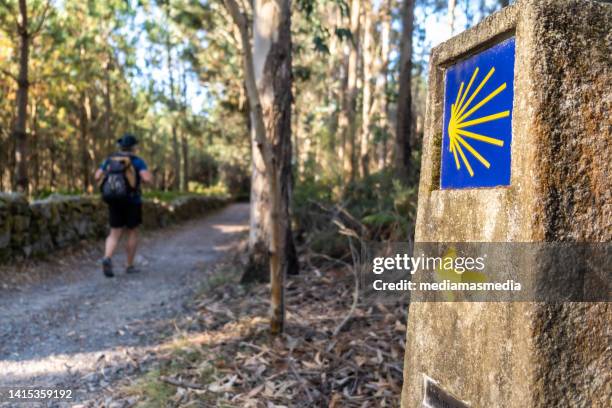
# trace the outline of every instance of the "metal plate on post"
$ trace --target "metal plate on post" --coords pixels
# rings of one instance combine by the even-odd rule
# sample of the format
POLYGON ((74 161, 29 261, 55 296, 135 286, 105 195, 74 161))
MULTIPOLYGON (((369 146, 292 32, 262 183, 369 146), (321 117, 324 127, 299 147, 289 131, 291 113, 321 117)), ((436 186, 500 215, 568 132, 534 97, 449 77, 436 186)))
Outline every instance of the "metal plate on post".
POLYGON ((424 375, 424 397, 422 405, 423 408, 470 408, 468 405, 440 387, 434 380, 424 375))
POLYGON ((444 117, 441 160, 441 171, 440 188, 445 189, 459 189, 504 186, 510 185, 512 128, 511 124, 514 94, 515 38, 510 38, 447 68, 445 78, 444 117))

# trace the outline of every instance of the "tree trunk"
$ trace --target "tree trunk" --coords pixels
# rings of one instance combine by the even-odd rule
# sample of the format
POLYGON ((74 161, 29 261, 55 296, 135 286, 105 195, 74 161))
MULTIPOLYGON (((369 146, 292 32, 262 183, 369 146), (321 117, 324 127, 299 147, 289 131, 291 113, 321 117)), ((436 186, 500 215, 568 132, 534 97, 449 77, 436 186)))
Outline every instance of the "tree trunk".
POLYGON ((181 186, 180 184, 181 180, 181 169, 180 150, 179 141, 177 133, 177 128, 174 119, 172 119, 171 131, 172 139, 173 163, 173 178, 172 189, 175 191, 179 191, 181 186))
POLYGON ((400 42, 400 58, 399 91, 397 105, 397 125, 395 138, 396 140, 396 170, 400 179, 406 180, 410 173, 411 161, 411 154, 410 135, 412 127, 411 97, 412 41, 414 12, 415 0, 404 0, 402 7, 402 34, 400 42))
POLYGON ((181 191, 186 192, 188 191, 189 171, 189 147, 187 135, 183 131, 181 134, 181 144, 183 161, 182 162, 183 167, 181 179, 181 191))
MULTIPOLYGON (((240 30, 244 57, 244 68, 250 106, 253 120, 254 146, 259 149, 263 163, 263 170, 269 186, 269 201, 266 207, 261 208, 260 213, 267 213, 270 227, 266 234, 269 238, 269 253, 271 296, 270 318, 272 334, 280 334, 284 328, 284 278, 293 266, 290 258, 292 245, 289 206, 291 191, 291 106, 292 102, 291 23, 291 13, 290 0, 256 0, 254 10, 254 36, 253 53, 251 49, 246 17, 241 12, 235 0, 225 0, 225 4, 240 30)), ((252 202, 251 207, 262 203, 252 202)))
POLYGON ((19 0, 20 21, 18 25, 18 31, 20 40, 19 55, 19 61, 18 88, 16 97, 17 109, 17 115, 13 132, 13 137, 15 141, 15 185, 18 191, 27 193, 29 184, 27 162, 28 164, 28 143, 26 130, 27 118, 28 91, 30 86, 28 71, 30 43, 30 34, 28 30, 28 22, 27 5, 26 0, 19 0))
POLYGON ((32 114, 31 119, 32 123, 31 127, 32 131, 31 140, 32 141, 31 145, 33 153, 30 158, 32 165, 33 169, 32 192, 38 192, 40 185, 40 175, 41 149, 42 145, 41 140, 41 135, 38 131, 38 124, 37 120, 38 116, 38 107, 39 105, 35 99, 32 105, 32 114))
POLYGON ((346 184, 354 179, 355 173, 355 167, 356 119, 356 110, 358 91, 357 86, 358 72, 360 29, 360 0, 352 0, 350 11, 350 28, 352 36, 346 70, 346 76, 344 96, 342 106, 338 127, 342 137, 341 144, 340 156, 343 162, 344 178, 346 184))
MULTIPOLYGON (((327 87, 327 104, 332 103, 341 107, 344 100, 345 87, 345 83, 342 79, 342 70, 340 69, 343 55, 342 49, 343 45, 338 36, 334 35, 330 39, 330 44, 329 49, 330 51, 327 68, 330 73, 333 85, 327 87), (338 82, 341 86, 337 86, 338 82)), ((337 162, 339 157, 342 164, 342 160, 344 147, 338 139, 339 133, 339 117, 341 113, 341 109, 334 109, 333 113, 330 119, 329 132, 330 132, 329 149, 333 154, 331 160, 327 157, 323 165, 333 165, 337 162), (336 148, 339 152, 336 156, 336 148)), ((329 13, 333 16, 329 23, 339 27, 342 26, 342 13, 336 5, 332 4, 326 6, 329 13)))
POLYGON ((363 91, 362 114, 361 140, 360 147, 360 173, 361 177, 366 177, 369 173, 370 128, 371 121, 372 93, 372 84, 371 84, 374 60, 372 49, 372 6, 370 2, 365 2, 363 20, 364 20, 363 35, 363 49, 362 53, 363 59, 363 91))
MULTIPOLYGON (((292 122, 291 126, 293 134, 292 135, 295 141, 292 145, 293 150, 292 155, 296 160, 296 172, 299 180, 302 173, 303 167, 304 162, 301 155, 301 144, 304 143, 300 141, 301 136, 299 131, 300 129, 300 111, 296 103, 293 110, 291 118, 292 122)), ((299 96, 294 96, 297 101, 299 96)))
POLYGON ((109 51, 107 63, 105 69, 105 85, 104 102, 105 108, 104 133, 105 131, 104 139, 107 142, 104 148, 109 151, 104 152, 109 154, 113 146, 113 142, 115 138, 113 134, 112 125, 112 96, 111 79, 110 75, 112 68, 112 58, 109 51))
POLYGON ((391 132, 389 125, 389 102, 388 89, 389 63, 391 36, 391 0, 387 0, 381 11, 382 15, 381 34, 381 43, 380 58, 381 60, 380 73, 377 85, 376 95, 378 96, 379 107, 380 126, 384 131, 384 137, 381 143, 379 161, 379 170, 385 169, 387 164, 388 146, 389 133, 391 132))
POLYGON ((260 149, 257 144, 254 128, 251 132, 252 138, 252 168, 251 177, 250 206, 250 223, 248 247, 249 247, 249 259, 244 273, 241 279, 242 283, 259 282, 268 282, 270 277, 269 270, 269 232, 271 228, 270 214, 268 210, 270 206, 270 194, 266 174, 265 163, 260 149))
POLYGON ((57 149, 53 139, 51 138, 50 137, 49 144, 50 167, 49 176, 49 184, 52 190, 54 190, 56 186, 56 174, 55 169, 57 149))
MULTIPOLYGON (((189 141, 187 132, 183 130, 181 133, 182 166, 181 181, 181 191, 186 192, 190 189, 188 187, 190 169, 189 152, 189 141)), ((181 98, 182 97, 181 115, 186 121, 187 113, 186 109, 188 105, 187 90, 187 73, 184 68, 182 71, 181 98)))
MULTIPOLYGON (((286 84, 274 74, 275 70, 291 73, 290 38, 280 38, 274 43, 270 37, 288 23, 291 16, 286 16, 287 21, 279 21, 276 27, 261 27, 263 35, 255 36, 254 47, 254 67, 265 125, 265 136, 274 146, 276 163, 280 163, 281 178, 280 183, 283 190, 282 207, 286 207, 282 212, 289 214, 288 209, 291 196, 291 78, 286 84), (281 44, 281 40, 289 43, 281 44)), ((274 225, 269 209, 274 204, 271 200, 270 180, 258 138, 256 113, 251 106, 252 121, 252 161, 249 251, 249 261, 242 277, 242 282, 268 282, 270 278, 270 236, 274 225)), ((284 235, 286 236, 286 269, 289 274, 297 274, 299 269, 295 247, 292 236, 290 223, 287 218, 284 235)), ((257 2, 256 18, 267 19, 267 13, 272 13, 278 18, 277 11, 271 11, 272 8, 282 9, 284 1, 274 0, 261 0, 257 2)), ((255 19, 254 24, 259 24, 255 19)))
POLYGON ((169 177, 168 170, 166 166, 167 160, 166 161, 166 156, 167 155, 163 154, 162 163, 161 170, 162 168, 162 178, 161 176, 162 190, 164 191, 168 191, 169 189, 169 177))
MULTIPOLYGON (((75 158, 73 158, 71 153, 79 148, 73 150, 73 144, 71 140, 67 145, 65 151, 63 152, 64 156, 64 163, 66 163, 66 170, 68 171, 62 173, 64 177, 63 182, 60 177, 59 186, 68 185, 70 190, 76 190, 76 181, 79 179, 76 173, 75 158)), ((61 163, 60 166, 61 170, 61 163)))
POLYGON ((4 177, 5 173, 5 167, 7 160, 5 153, 7 151, 6 147, 7 143, 3 140, 2 135, 2 129, 0 126, 0 191, 5 191, 4 177))
POLYGON ((179 141, 177 133, 176 112, 177 107, 173 72, 172 45, 169 37, 166 44, 167 58, 167 66, 169 74, 169 79, 170 105, 169 109, 171 113, 171 130, 173 159, 173 178, 172 189, 177 192, 181 187, 181 159, 179 141))
POLYGON ((90 115, 91 117, 90 108, 89 97, 83 94, 81 97, 81 104, 79 118, 80 144, 82 186, 84 192, 88 192, 91 186, 90 179, 91 181, 90 157, 88 149, 90 143, 88 135, 90 115))

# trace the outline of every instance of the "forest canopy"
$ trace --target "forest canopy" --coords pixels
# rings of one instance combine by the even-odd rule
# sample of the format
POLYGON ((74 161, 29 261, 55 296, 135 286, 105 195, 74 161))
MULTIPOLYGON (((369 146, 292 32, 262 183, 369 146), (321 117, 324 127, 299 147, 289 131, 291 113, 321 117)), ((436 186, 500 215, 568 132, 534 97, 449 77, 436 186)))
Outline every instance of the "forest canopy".
MULTIPOLYGON (((241 63, 242 52, 239 32, 221 0, 194 1, 186 0, 146 1, 0 0, 0 191, 23 190, 36 197, 54 192, 95 192, 93 171, 115 147, 115 140, 128 131, 140 137, 140 152, 152 165, 156 189, 185 191, 223 183, 247 194, 251 157, 249 131, 250 115, 241 63)), ((297 0, 292 3, 292 46, 293 56, 292 168, 297 180, 318 180, 335 186, 391 167, 398 149, 408 154, 405 164, 417 158, 423 123, 427 50, 445 35, 432 36, 426 25, 433 24, 457 32, 504 5, 504 1, 379 0, 372 2, 336 0, 297 0), (398 103, 401 81, 408 77, 412 86, 407 87, 413 99, 407 109, 398 103), (415 22, 408 32, 402 29, 407 9, 415 22), (396 138, 398 126, 409 130, 405 142, 396 138), (408 37, 410 57, 400 59, 408 37)), ((248 19, 252 19, 252 7, 244 3, 248 19)))

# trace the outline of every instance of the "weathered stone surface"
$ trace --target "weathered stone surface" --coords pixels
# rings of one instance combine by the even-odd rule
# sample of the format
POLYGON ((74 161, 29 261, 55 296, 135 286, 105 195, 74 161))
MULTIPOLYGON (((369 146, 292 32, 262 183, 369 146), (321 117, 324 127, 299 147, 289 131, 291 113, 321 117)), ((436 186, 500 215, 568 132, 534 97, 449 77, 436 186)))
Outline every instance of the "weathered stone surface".
MULTIPOLYGON (((610 121, 612 104, 612 4, 578 0, 518 0, 515 4, 491 16, 478 25, 434 49, 431 57, 427 113, 415 240, 423 242, 477 241, 494 242, 528 242, 551 241, 608 242, 612 241, 612 125, 610 121), (512 35, 516 37, 511 186, 503 188, 458 190, 439 190, 440 164, 444 95, 444 67, 512 35)), ((452 393, 475 407, 608 407, 612 390, 612 358, 610 354, 612 309, 608 303, 568 303, 555 305, 540 303, 415 303, 410 306, 407 336, 402 407, 421 407, 423 374, 431 377, 452 393)), ((535 268, 529 272, 544 277, 545 271, 535 268)))
MULTIPOLYGON (((108 211, 106 205, 96 197, 67 196, 53 195, 45 199, 28 203, 23 195, 6 193, 0 193, 0 263, 13 259, 21 259, 33 256, 43 256, 57 249, 72 245, 82 240, 100 238, 108 233, 108 211)), ((197 196, 188 196, 178 199, 172 203, 145 200, 143 204, 143 227, 148 228, 160 228, 174 222, 184 221, 220 207, 226 203, 228 199, 197 196)))
POLYGON ((8 207, 13 209, 14 212, 22 213, 18 210, 25 211, 23 208, 27 207, 28 203, 26 198, 23 194, 19 193, 5 192, 0 192, 0 201, 5 203, 8 207))
POLYGON ((30 225, 30 219, 31 218, 26 215, 17 215, 13 217, 13 221, 12 223, 13 227, 13 231, 16 233, 20 233, 26 231, 27 231, 30 225))

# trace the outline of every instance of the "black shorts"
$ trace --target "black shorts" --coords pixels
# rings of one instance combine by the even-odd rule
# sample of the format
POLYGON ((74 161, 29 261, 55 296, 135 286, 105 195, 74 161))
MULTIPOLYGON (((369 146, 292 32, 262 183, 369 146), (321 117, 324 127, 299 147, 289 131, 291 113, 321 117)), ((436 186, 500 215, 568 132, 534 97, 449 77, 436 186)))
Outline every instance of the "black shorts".
POLYGON ((142 203, 137 203, 127 202, 125 203, 112 203, 108 205, 109 209, 109 223, 111 228, 124 228, 133 229, 142 224, 142 203))

